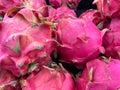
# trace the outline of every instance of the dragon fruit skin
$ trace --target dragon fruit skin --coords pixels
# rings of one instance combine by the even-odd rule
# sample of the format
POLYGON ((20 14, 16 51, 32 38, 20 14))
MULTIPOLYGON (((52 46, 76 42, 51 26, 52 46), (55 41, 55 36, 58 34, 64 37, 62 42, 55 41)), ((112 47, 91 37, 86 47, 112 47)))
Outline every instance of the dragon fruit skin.
POLYGON ((68 7, 72 9, 76 9, 79 4, 79 2, 82 0, 64 0, 64 1, 68 6, 68 7))
POLYGON ((102 21, 101 15, 99 11, 94 9, 89 9, 91 10, 88 10, 83 13, 78 17, 84 19, 85 19, 89 18, 93 23, 97 25, 98 24, 102 21))
POLYGON ((120 88, 119 85, 120 87, 120 77, 117 76, 120 74, 120 70, 117 68, 120 68, 120 61, 116 59, 110 59, 108 63, 105 62, 101 60, 95 59, 95 60, 88 62, 85 69, 80 77, 78 77, 76 81, 77 89, 78 90, 87 90, 85 89, 90 90, 116 90, 120 88))
POLYGON ((103 17, 103 18, 108 17, 114 18, 115 17, 120 17, 120 6, 119 8, 120 4, 120 1, 118 0, 94 0, 94 2, 92 3, 96 4, 98 9, 101 13, 103 17))
POLYGON ((0 65, 1 67, 11 71, 13 74, 18 76, 22 72, 28 72, 26 71, 28 68, 29 64, 36 62, 38 62, 41 66, 50 60, 51 60, 50 55, 54 49, 56 44, 52 38, 52 31, 50 30, 50 26, 45 24, 41 25, 40 26, 36 24, 37 22, 37 20, 33 13, 28 12, 28 9, 22 9, 23 11, 18 12, 14 17, 10 18, 5 15, 5 17, 1 26, 1 28, 2 28, 0 33, 1 35, 0 42, 1 40, 1 45, 0 50, 2 54, 1 53, 0 60, 0 65), (14 71, 12 70, 14 67, 14 71))
POLYGON ((120 31, 116 31, 108 30, 105 34, 103 38, 103 45, 105 48, 105 55, 109 57, 118 58, 120 58, 120 42, 119 44, 120 38, 119 39, 120 33, 120 31))
POLYGON ((58 8, 53 10, 52 7, 49 11, 49 15, 48 20, 54 22, 58 23, 62 18, 76 18, 76 14, 75 14, 74 10, 69 9, 69 8, 64 5, 58 8), (52 10, 51 11, 51 9, 52 9, 52 10))
POLYGON ((67 6, 71 9, 76 9, 79 4, 79 2, 82 0, 49 0, 50 5, 54 7, 54 8, 58 8, 62 6, 62 5, 66 5, 67 8, 67 6))
POLYGON ((39 13, 39 16, 43 17, 41 16, 47 17, 48 15, 48 7, 45 0, 21 0, 22 4, 23 2, 23 7, 25 7, 25 8, 35 11, 38 15, 39 13))
POLYGON ((115 18, 113 19, 112 19, 109 25, 109 28, 113 31, 120 31, 120 27, 119 22, 120 24, 120 19, 119 18, 115 18))
POLYGON ((57 33, 58 35, 58 40, 61 45, 58 48, 58 53, 60 57, 61 61, 67 62, 69 63, 76 64, 76 65, 79 69, 80 67, 85 65, 86 62, 97 57, 98 56, 100 52, 104 52, 102 45, 102 32, 94 25, 96 24, 93 24, 91 20, 87 19, 86 20, 78 19, 63 19, 63 21, 62 19, 60 23, 59 21, 57 33))
POLYGON ((38 10, 42 7, 46 5, 46 1, 44 0, 21 0, 22 4, 23 3, 25 7, 33 10, 38 10))
POLYGON ((33 74, 27 78, 28 79, 22 81, 22 83, 25 83, 23 88, 21 89, 24 90, 44 90, 42 89, 47 90, 74 90, 75 88, 74 82, 71 76, 67 71, 62 69, 63 70, 58 71, 60 70, 51 69, 53 68, 43 67, 38 74, 33 74))
POLYGON ((50 5, 54 7, 55 8, 57 8, 61 6, 63 2, 63 0, 49 0, 50 5))
POLYGON ((0 15, 2 13, 6 13, 8 9, 16 6, 21 6, 23 4, 18 0, 0 0, 0 8, 1 6, 0 11, 0 15))
POLYGON ((109 24, 108 29, 109 29, 105 34, 103 38, 103 45, 105 48, 105 55, 109 57, 118 58, 119 60, 120 56, 120 42, 119 44, 120 37, 119 39, 120 31, 119 27, 120 28, 119 22, 120 24, 120 19, 118 18, 113 18, 109 24))
POLYGON ((1 68, 0 73, 0 79, 1 77, 0 82, 0 90, 17 90, 15 88, 17 84, 17 78, 14 76, 9 72, 5 70, 2 70, 1 68))

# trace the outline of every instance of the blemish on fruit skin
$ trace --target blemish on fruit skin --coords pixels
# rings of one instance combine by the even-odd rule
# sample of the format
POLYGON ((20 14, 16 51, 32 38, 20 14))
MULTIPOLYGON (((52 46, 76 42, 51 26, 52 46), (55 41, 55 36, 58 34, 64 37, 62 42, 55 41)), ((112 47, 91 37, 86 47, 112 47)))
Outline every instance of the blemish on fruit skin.
POLYGON ((27 8, 31 8, 31 7, 33 4, 33 2, 31 1, 27 2, 24 2, 24 4, 27 8))
POLYGON ((20 84, 22 88, 26 87, 26 85, 27 85, 25 80, 20 80, 20 84))
POLYGON ((120 58, 120 52, 117 52, 117 53, 120 58))
POLYGON ((18 43, 15 48, 14 46, 12 49, 12 50, 17 53, 20 53, 21 51, 20 45, 18 43))
POLYGON ((92 67, 91 67, 88 74, 89 80, 90 81, 94 80, 93 79, 93 72, 94 68, 92 67))
POLYGON ((22 52, 21 51, 20 44, 18 40, 18 44, 17 42, 16 46, 6 46, 9 48, 15 52, 18 53, 22 52))
POLYGON ((43 55, 42 58, 47 58, 49 56, 47 55, 43 55))
POLYGON ((77 63, 78 61, 75 59, 71 60, 73 63, 77 63))
POLYGON ((36 69, 37 69, 38 65, 38 63, 34 62, 35 63, 31 63, 29 66, 29 68, 28 72, 32 72, 33 71, 36 69))
POLYGON ((42 49, 46 46, 43 45, 39 46, 35 49, 43 50, 42 49))
POLYGON ((19 68, 22 68, 24 66, 24 62, 18 62, 17 64, 19 68))

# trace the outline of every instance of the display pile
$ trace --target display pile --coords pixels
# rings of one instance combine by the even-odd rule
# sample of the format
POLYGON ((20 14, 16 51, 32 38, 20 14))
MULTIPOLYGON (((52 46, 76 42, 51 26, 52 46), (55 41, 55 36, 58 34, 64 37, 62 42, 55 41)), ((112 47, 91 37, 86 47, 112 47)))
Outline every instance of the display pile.
POLYGON ((81 0, 49 0, 49 5, 47 5, 46 0, 0 0, 0 90, 120 90, 120 77, 119 79, 120 72, 120 12, 120 0, 94 0, 93 3, 98 7, 95 9, 90 9, 84 12, 78 17, 75 12, 81 0))

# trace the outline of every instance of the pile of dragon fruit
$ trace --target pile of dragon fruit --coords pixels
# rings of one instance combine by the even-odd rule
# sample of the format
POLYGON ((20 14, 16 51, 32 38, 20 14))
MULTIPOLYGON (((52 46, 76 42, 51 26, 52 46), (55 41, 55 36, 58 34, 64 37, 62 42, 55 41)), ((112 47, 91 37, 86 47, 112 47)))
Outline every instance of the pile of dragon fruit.
POLYGON ((120 0, 95 0, 91 3, 97 7, 97 9, 90 9, 84 12, 78 17, 75 12, 78 6, 83 0, 49 0, 49 4, 47 4, 46 0, 0 0, 0 90, 120 90, 120 28, 120 0))

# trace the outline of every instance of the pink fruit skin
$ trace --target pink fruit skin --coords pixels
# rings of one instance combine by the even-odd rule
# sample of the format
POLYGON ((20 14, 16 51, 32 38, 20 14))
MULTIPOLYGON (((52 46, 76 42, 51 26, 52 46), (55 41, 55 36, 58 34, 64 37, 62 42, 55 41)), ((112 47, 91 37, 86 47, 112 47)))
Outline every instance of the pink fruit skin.
POLYGON ((69 8, 64 5, 58 8, 53 10, 52 7, 49 11, 49 15, 48 19, 49 21, 53 21, 58 23, 62 18, 76 18, 76 14, 75 14, 74 10, 69 9, 69 8))
POLYGON ((60 55, 60 59, 65 62, 71 63, 72 64, 76 64, 76 66, 80 68, 80 67, 84 66, 86 62, 92 59, 97 57, 98 56, 100 52, 104 52, 104 50, 102 46, 102 32, 96 27, 94 23, 92 23, 92 21, 88 19, 63 19, 63 21, 62 19, 60 23, 59 21, 57 33, 58 35, 58 40, 61 45, 58 48, 58 54, 60 55))
POLYGON ((109 28, 113 31, 120 31, 120 18, 115 18, 113 19, 112 19, 109 25, 109 28))
POLYGON ((67 71, 61 71, 63 70, 59 71, 56 71, 58 70, 43 67, 39 73, 37 74, 33 74, 30 76, 25 80, 22 82, 26 84, 22 89, 23 90, 74 90, 75 88, 74 82, 71 76, 67 71))
POLYGON ((82 0, 49 0, 50 6, 51 4, 54 8, 58 8, 65 4, 67 6, 72 9, 76 9, 79 4, 79 2, 82 0))
POLYGON ((32 10, 39 14, 40 16, 44 16, 44 17, 48 16, 48 7, 45 0, 21 0, 22 4, 23 2, 23 7, 27 8, 28 9, 32 10))
POLYGON ((37 20, 33 13, 28 9, 22 9, 22 10, 18 12, 15 16, 11 18, 6 15, 1 25, 1 33, 0 31, 1 36, 0 41, 1 41, 0 48, 1 53, 0 60, 0 65, 1 67, 11 71, 14 75, 17 75, 23 72, 25 73, 28 68, 27 66, 31 63, 35 62, 34 61, 39 63, 41 65, 45 64, 47 61, 51 60, 50 55, 51 53, 54 49, 55 45, 56 45, 54 41, 51 37, 52 37, 52 32, 49 25, 44 25, 38 26, 40 25, 35 25, 37 22, 37 20), (14 70, 14 71, 12 70, 13 68, 14 70))
POLYGON ((57 8, 61 6, 63 2, 63 0, 49 0, 50 5, 51 5, 55 8, 57 8))
POLYGON ((101 15, 99 11, 94 9, 89 9, 91 10, 88 10, 80 15, 79 18, 87 19, 88 18, 95 24, 97 25, 98 24, 102 21, 101 15))
POLYGON ((46 6, 46 1, 44 0, 21 0, 22 4, 23 3, 25 7, 31 9, 35 10, 39 10, 41 7, 46 6))
POLYGON ((0 90, 15 90, 15 86, 17 83, 17 78, 14 76, 9 72, 5 70, 2 70, 1 68, 0 73, 0 90))
POLYGON ((76 9, 79 4, 79 2, 82 0, 64 0, 64 1, 68 6, 68 7, 72 9, 76 9))
POLYGON ((119 60, 120 56, 120 42, 119 44, 120 36, 119 38, 120 34, 120 28, 119 30, 120 27, 119 22, 120 24, 120 19, 119 18, 116 18, 112 19, 110 23, 108 28, 110 29, 105 33, 105 34, 103 38, 103 45, 105 48, 105 52, 106 56, 116 58, 118 58, 119 60))
POLYGON ((93 3, 97 5, 98 9, 101 13, 103 17, 103 18, 108 17, 112 17, 112 18, 116 17, 120 17, 120 1, 118 0, 94 0, 94 2, 93 3))
POLYGON ((20 1, 18 0, 0 0, 0 13, 3 13, 1 12, 6 13, 8 9, 16 6, 21 6, 22 5, 20 1))
POLYGON ((106 32, 103 38, 103 45, 105 48, 105 55, 109 57, 118 58, 120 58, 120 41, 119 43, 120 39, 120 36, 119 38, 120 34, 120 31, 114 31, 110 30, 106 32))
POLYGON ((109 59, 111 60, 107 63, 106 63, 103 61, 96 59, 87 63, 86 68, 83 72, 81 76, 78 78, 77 78, 76 82, 77 90, 87 90, 85 89, 90 90, 116 90, 120 88, 119 85, 120 87, 120 77, 117 76, 120 74, 120 70, 117 68, 120 68, 120 61, 116 59, 109 59))

